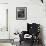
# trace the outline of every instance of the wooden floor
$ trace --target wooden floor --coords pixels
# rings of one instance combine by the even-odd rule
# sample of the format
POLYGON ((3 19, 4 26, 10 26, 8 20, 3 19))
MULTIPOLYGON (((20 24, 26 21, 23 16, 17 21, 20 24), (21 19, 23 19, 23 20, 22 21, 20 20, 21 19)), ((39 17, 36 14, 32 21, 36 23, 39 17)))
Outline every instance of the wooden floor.
POLYGON ((10 43, 14 41, 13 39, 0 39, 0 43, 10 43))
MULTIPOLYGON (((31 42, 30 44, 28 43, 22 42, 21 45, 18 46, 31 46, 31 42)), ((32 46, 44 46, 41 44, 35 44, 32 46)))

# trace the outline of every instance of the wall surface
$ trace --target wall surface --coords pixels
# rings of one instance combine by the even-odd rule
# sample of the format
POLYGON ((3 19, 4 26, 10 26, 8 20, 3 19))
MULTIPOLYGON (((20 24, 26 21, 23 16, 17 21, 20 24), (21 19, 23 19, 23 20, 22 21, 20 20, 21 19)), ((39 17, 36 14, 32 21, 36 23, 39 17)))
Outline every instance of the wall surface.
MULTIPOLYGON (((9 0, 9 28, 11 39, 12 37, 12 36, 15 31, 19 31, 19 32, 28 30, 27 29, 27 23, 40 23, 42 26, 42 30, 44 38, 45 43, 46 41, 46 35, 45 37, 46 31, 46 22, 45 9, 45 4, 41 4, 43 3, 39 0, 9 0), (16 20, 16 7, 27 7, 27 20, 16 20)), ((45 2, 45 1, 44 0, 44 2, 45 2)))
MULTIPOLYGON (((6 17, 7 13, 6 15, 6 9, 8 9, 8 5, 6 4, 1 4, 4 3, 8 3, 8 0, 0 0, 0 28, 4 27, 5 25, 6 27, 6 17)), ((5 31, 0 31, 0 39, 9 39, 9 32, 5 31)), ((12 46, 11 43, 0 43, 0 46, 12 46)))
POLYGON ((8 4, 0 4, 0 39, 9 39, 9 32, 5 30, 8 30, 6 29, 7 27, 7 14, 8 4))
POLYGON ((8 3, 8 0, 0 0, 0 3, 8 3))
MULTIPOLYGON (((8 5, 6 4, 1 4, 4 3, 8 3, 8 0, 0 0, 0 28, 4 27, 5 25, 6 27, 6 17, 7 13, 6 15, 6 9, 8 9, 8 5)), ((9 32, 5 31, 0 31, 0 39, 9 39, 9 32)), ((0 43, 0 46, 12 46, 11 43, 0 43)))

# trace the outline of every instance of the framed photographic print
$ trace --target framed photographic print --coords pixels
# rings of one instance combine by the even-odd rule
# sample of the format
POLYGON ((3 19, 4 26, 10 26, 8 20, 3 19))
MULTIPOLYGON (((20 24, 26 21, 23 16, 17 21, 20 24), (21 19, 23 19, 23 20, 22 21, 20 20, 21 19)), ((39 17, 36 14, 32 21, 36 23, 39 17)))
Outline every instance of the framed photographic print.
POLYGON ((27 18, 27 7, 16 7, 16 20, 26 20, 27 18))

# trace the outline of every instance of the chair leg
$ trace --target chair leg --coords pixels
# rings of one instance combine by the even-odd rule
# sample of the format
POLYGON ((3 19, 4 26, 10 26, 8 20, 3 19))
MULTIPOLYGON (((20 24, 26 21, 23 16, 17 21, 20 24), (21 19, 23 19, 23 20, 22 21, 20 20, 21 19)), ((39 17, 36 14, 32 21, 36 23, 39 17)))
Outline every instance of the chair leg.
POLYGON ((21 42, 20 40, 20 44, 21 46, 21 42))
POLYGON ((29 46, 33 46, 34 42, 32 38, 31 43, 31 45, 29 46))

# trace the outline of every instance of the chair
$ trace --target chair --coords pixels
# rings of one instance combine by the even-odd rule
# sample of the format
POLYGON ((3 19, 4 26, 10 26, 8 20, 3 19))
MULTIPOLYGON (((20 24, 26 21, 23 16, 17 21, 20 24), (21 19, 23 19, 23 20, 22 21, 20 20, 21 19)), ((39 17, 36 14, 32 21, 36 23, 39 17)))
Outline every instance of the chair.
POLYGON ((27 31, 22 31, 22 34, 18 35, 20 36, 20 45, 22 41, 25 41, 24 36, 26 34, 28 34, 32 36, 29 41, 31 41, 32 46, 34 42, 39 43, 39 38, 40 28, 40 24, 33 23, 31 24, 27 23, 27 31))
POLYGON ((39 44, 39 38, 40 28, 40 24, 33 23, 31 24, 27 23, 27 30, 30 35, 32 35, 33 41, 37 41, 39 44))

